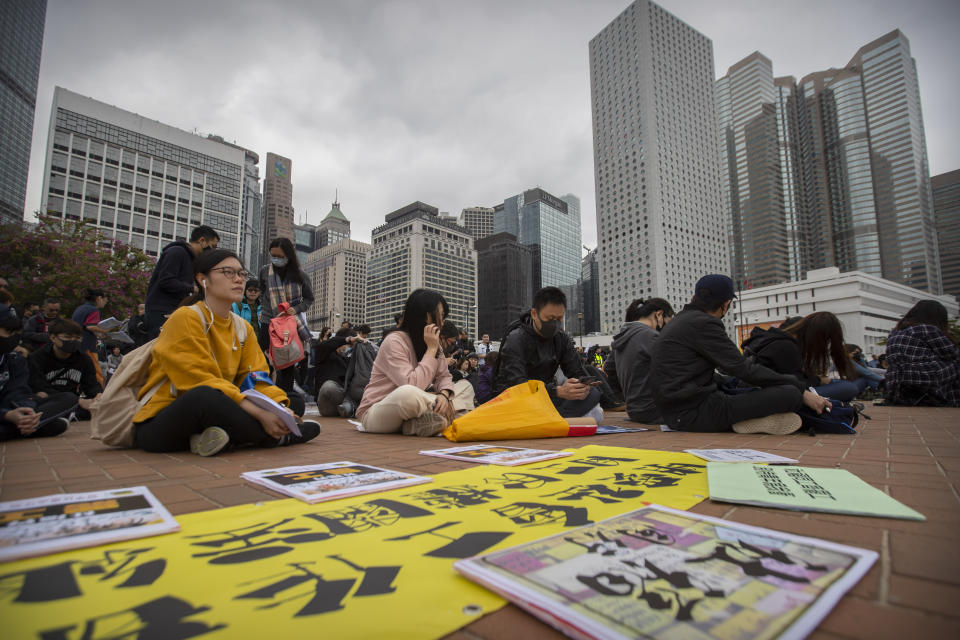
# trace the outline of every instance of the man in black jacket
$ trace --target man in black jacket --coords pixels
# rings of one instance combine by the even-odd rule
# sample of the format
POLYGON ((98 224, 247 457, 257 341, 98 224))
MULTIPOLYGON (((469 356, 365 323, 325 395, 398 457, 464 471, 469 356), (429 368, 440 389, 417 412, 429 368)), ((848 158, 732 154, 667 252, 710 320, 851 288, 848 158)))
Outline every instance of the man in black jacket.
POLYGON ((739 433, 792 433, 801 427, 801 419, 795 412, 804 404, 820 414, 828 405, 827 400, 810 391, 794 376, 777 373, 744 357, 727 335, 721 319, 727 312, 734 297, 733 281, 725 275, 711 274, 698 280, 693 300, 664 327, 655 343, 652 376, 655 382, 654 399, 667 425, 674 430, 704 432, 735 431, 739 433), (760 389, 738 394, 725 394, 719 387, 715 369, 760 389))
POLYGON ((160 330, 167 317, 178 307, 183 299, 194 292, 195 285, 192 260, 201 252, 218 248, 219 236, 213 228, 202 224, 193 230, 189 242, 177 241, 169 244, 163 249, 149 281, 145 305, 145 313, 147 333, 146 342, 159 336, 160 330))
POLYGON ((34 352, 28 357, 30 387, 39 398, 52 397, 59 394, 70 394, 73 398, 73 402, 79 406, 76 412, 80 420, 90 419, 89 409, 103 390, 96 377, 92 361, 80 351, 82 328, 72 320, 58 319, 50 323, 49 330, 50 342, 34 352))
POLYGON ((535 379, 544 383, 554 405, 562 417, 577 417, 590 415, 598 420, 603 417, 598 405, 601 398, 601 392, 588 384, 581 383, 579 379, 588 377, 582 362, 574 347, 572 339, 559 328, 566 311, 566 298, 564 293, 556 287, 544 287, 535 294, 532 309, 509 327, 501 345, 499 358, 494 377, 493 394, 497 395, 509 387, 535 379), (568 379, 561 385, 556 384, 555 377, 558 366, 568 379))

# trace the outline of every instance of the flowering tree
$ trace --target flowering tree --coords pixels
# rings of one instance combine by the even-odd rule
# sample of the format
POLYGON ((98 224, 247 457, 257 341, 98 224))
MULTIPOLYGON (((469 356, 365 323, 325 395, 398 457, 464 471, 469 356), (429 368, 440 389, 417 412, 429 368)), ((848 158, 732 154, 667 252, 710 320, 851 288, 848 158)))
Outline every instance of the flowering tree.
POLYGON ((40 303, 44 297, 61 298, 63 314, 68 317, 74 308, 82 303, 87 287, 104 289, 109 299, 104 313, 125 319, 137 313, 137 305, 144 301, 154 261, 141 250, 108 237, 90 225, 62 221, 48 216, 40 216, 38 224, 32 228, 26 224, 0 224, 0 275, 9 281, 11 291, 18 302, 35 301, 40 303))

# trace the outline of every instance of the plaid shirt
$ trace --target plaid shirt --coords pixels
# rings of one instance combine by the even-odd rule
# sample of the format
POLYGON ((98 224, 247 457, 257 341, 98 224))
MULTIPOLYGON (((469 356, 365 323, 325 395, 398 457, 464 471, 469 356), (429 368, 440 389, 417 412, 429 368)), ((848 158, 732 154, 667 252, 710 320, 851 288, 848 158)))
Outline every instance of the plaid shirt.
POLYGON ((951 406, 960 406, 960 351, 947 335, 932 325, 920 324, 891 332, 886 347, 887 362, 886 383, 888 400, 910 402, 913 396, 928 394, 934 397, 929 399, 951 406), (901 386, 912 386, 917 393, 902 393, 901 386))

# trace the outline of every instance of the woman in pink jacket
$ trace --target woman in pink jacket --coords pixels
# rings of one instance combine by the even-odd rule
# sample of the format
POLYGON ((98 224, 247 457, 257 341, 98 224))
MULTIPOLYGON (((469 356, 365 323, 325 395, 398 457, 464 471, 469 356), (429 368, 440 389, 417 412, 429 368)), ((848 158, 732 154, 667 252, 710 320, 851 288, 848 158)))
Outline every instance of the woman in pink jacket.
POLYGON ((438 434, 458 415, 474 409, 474 392, 469 382, 463 381, 454 384, 442 352, 439 348, 440 328, 448 314, 448 303, 438 292, 426 289, 418 289, 411 293, 406 302, 402 319, 398 327, 387 335, 382 342, 356 414, 361 423, 359 430, 374 433, 394 433, 399 431, 406 435, 431 436, 438 434))

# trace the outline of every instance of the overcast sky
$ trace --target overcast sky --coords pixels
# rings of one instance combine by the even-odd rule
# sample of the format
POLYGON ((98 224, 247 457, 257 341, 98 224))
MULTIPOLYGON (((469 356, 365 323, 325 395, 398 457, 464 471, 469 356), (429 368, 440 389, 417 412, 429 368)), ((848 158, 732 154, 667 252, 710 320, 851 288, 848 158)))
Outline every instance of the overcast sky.
MULTIPOLYGON (((251 1, 231 0, 49 0, 26 209, 38 210, 53 89, 56 85, 182 129, 217 134, 259 153, 262 176, 268 150, 291 158, 295 211, 315 225, 326 215, 338 188, 342 210, 352 222, 353 238, 365 241, 387 213, 418 199, 456 215, 464 206, 492 205, 536 185, 559 196, 571 192, 581 197, 584 244, 596 245, 588 41, 631 3, 627 0, 417 0, 382 2, 358 0, 251 1)), ((845 64, 862 45, 898 27, 908 36, 917 63, 931 172, 936 174, 960 168, 959 2, 955 0, 806 0, 662 0, 659 4, 713 40, 716 77, 756 49, 773 59, 774 74, 797 76, 845 64)))

